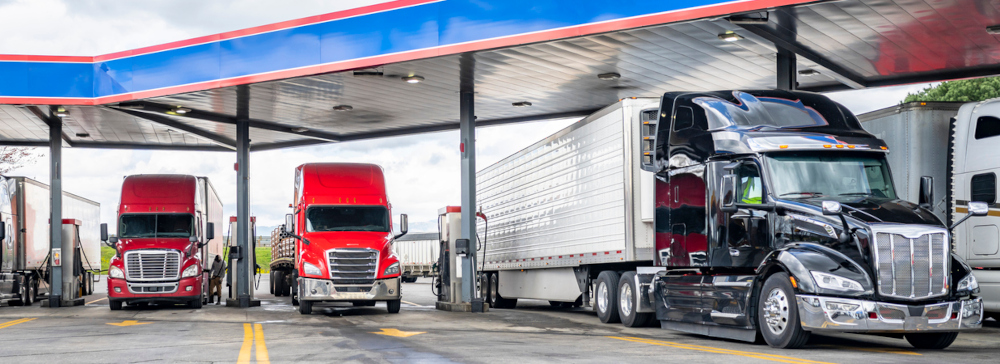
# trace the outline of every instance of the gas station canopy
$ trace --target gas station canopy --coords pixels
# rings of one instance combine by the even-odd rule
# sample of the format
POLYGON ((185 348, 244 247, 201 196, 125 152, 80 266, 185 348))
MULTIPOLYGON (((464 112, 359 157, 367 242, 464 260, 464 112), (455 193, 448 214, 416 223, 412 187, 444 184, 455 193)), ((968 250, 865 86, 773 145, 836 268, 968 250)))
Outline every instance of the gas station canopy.
POLYGON ((63 146, 235 151, 237 89, 249 85, 250 147, 252 151, 454 129, 458 129, 459 92, 465 84, 475 90, 476 126, 523 121, 585 115, 622 97, 659 95, 666 91, 775 88, 784 71, 796 89, 822 91, 883 86, 1000 74, 1000 4, 988 0, 875 0, 807 1, 803 0, 687 1, 638 0, 506 1, 487 4, 476 0, 403 0, 95 57, 0 55, 0 145, 49 146, 49 112, 63 116, 63 146), (781 53, 790 54, 791 66, 781 67, 781 53))

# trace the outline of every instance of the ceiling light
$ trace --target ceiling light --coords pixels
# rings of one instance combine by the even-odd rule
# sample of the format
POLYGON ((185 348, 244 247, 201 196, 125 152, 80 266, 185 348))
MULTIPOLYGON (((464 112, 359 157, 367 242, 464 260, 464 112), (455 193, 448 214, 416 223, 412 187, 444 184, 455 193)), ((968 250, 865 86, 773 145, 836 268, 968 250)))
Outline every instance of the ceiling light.
POLYGON ((74 134, 78 137, 83 138, 89 138, 91 134, 84 132, 81 133, 78 133, 74 134))
POLYGON ((402 80, 406 81, 408 83, 415 84, 420 82, 424 80, 424 77, 414 75, 412 76, 402 77, 402 80))
POLYGON ((174 114, 182 115, 191 112, 191 109, 182 107, 180 106, 178 106, 171 110, 174 114))
POLYGON ((599 74, 597 77, 602 80, 614 80, 618 79, 622 76, 618 73, 610 72, 612 73, 607 73, 599 74))
POLYGON ((718 38, 727 42, 734 42, 739 40, 743 38, 743 37, 739 35, 732 31, 727 31, 718 35, 718 38))
POLYGON ((297 128, 293 128, 290 130, 296 133, 303 133, 309 131, 309 129, 304 127, 295 127, 297 128))
POLYGON ((820 74, 820 72, 812 69, 804 69, 798 71, 798 74, 804 76, 808 76, 820 74))
POLYGON ((532 106, 532 103, 527 101, 523 101, 521 102, 516 102, 512 103, 512 106, 517 107, 525 107, 532 106))
POLYGON ((65 117, 69 115, 69 111, 63 107, 59 106, 61 107, 56 108, 55 113, 54 111, 55 116, 60 117, 65 117))
POLYGON ((353 110, 353 107, 349 105, 338 105, 331 108, 335 111, 348 111, 353 110))
POLYGON ((986 26, 986 32, 989 34, 996 35, 1000 35, 1000 25, 994 25, 990 26, 986 26))

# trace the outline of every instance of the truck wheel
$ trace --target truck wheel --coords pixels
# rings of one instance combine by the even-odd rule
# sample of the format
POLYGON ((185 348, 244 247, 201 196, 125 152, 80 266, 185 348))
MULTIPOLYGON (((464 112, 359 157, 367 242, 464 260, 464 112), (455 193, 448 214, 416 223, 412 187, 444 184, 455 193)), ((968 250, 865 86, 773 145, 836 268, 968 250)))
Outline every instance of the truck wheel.
POLYGON ((123 305, 122 301, 111 300, 110 302, 109 300, 110 309, 113 311, 121 310, 123 305))
POLYGON ((492 273, 483 273, 481 276, 481 296, 484 302, 490 305, 490 307, 493 307, 493 301, 491 291, 492 293, 491 279, 492 273))
POLYGON ((277 271, 274 276, 275 281, 274 284, 274 295, 278 297, 283 296, 284 291, 284 287, 286 283, 286 274, 282 271, 277 271))
MULTIPOLYGON (((301 303, 298 299, 299 295, 297 281, 297 271, 293 270, 291 275, 292 275, 290 292, 291 300, 293 306, 297 306, 301 303)), ((284 279, 283 282, 288 283, 284 279)))
POLYGON ((289 282, 289 275, 284 273, 282 274, 281 285, 282 290, 281 292, 283 296, 290 296, 291 294, 292 287, 294 287, 295 283, 293 282, 289 282))
POLYGON ((617 290, 620 278, 617 272, 611 271, 602 271, 598 277, 595 292, 595 303, 594 308, 600 320, 604 323, 616 323, 620 322, 620 318, 618 310, 618 294, 617 290))
POLYGON ((188 307, 194 309, 201 309, 203 306, 203 302, 202 298, 198 298, 188 302, 188 307))
POLYGON ((488 302, 491 308, 499 308, 497 300, 498 296, 498 277, 497 273, 488 273, 488 295, 483 299, 489 299, 484 302, 488 302))
POLYGON ((391 301, 386 301, 386 302, 388 313, 393 314, 399 313, 401 305, 401 300, 389 300, 391 301))
POLYGON ((26 306, 30 305, 30 277, 25 276, 18 290, 19 300, 13 300, 9 302, 9 306, 26 306))
POLYGON ((275 293, 275 271, 271 271, 269 274, 269 280, 270 292, 273 296, 275 293))
POLYGON ((624 326, 629 327, 643 327, 649 324, 653 316, 650 312, 643 313, 637 312, 639 295, 641 294, 635 284, 635 280, 636 272, 629 271, 622 274, 619 281, 618 290, 619 294, 618 311, 620 319, 624 326))
POLYGON ((759 295, 757 313, 759 329, 765 341, 772 347, 786 349, 792 349, 801 347, 807 342, 810 334, 801 327, 794 291, 790 283, 788 274, 783 272, 774 274, 767 279, 759 295))
POLYGON ((311 314, 312 310, 313 303, 314 302, 310 301, 303 300, 299 302, 299 310, 300 314, 304 315, 308 315, 311 314))
POLYGON ((948 347, 957 339, 958 333, 956 332, 947 332, 943 333, 923 333, 905 334, 904 337, 912 346, 918 349, 925 349, 940 350, 948 347))

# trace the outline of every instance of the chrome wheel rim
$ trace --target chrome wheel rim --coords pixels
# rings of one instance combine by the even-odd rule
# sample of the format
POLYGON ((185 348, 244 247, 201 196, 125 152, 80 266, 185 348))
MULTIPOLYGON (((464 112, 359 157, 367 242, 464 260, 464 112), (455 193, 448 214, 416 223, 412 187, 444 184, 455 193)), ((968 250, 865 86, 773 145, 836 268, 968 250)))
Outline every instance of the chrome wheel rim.
POLYGON ((598 286, 597 299, 598 309, 602 312, 607 312, 608 303, 609 299, 609 294, 607 286, 603 281, 598 286))
POLYGON ((632 310, 633 303, 631 298, 632 296, 631 287, 627 284, 621 289, 620 298, 620 304, 621 310, 624 316, 629 316, 632 310))
POLYGON ((763 307, 764 314, 764 318, 769 330, 776 335, 780 335, 784 332, 788 325, 790 304, 788 298, 782 289, 778 288, 774 288, 768 294, 763 307))
POLYGON ((491 302, 491 303, 496 302, 496 301, 498 297, 497 290, 498 292, 498 281, 496 277, 497 276, 491 276, 489 284, 489 291, 490 296, 489 298, 491 302))

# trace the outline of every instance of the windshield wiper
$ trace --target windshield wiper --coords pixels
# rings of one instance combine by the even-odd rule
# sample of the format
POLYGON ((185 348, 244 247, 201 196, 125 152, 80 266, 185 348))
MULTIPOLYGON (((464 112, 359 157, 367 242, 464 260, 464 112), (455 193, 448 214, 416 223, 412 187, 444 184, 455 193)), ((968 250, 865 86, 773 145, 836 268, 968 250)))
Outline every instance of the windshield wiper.
POLYGON ((784 197, 790 195, 808 195, 811 197, 816 197, 823 196, 823 194, 819 192, 792 192, 788 193, 785 193, 778 196, 780 197, 784 197))
POLYGON ((851 192, 849 193, 842 193, 838 195, 840 196, 873 196, 873 194, 869 192, 851 192))

